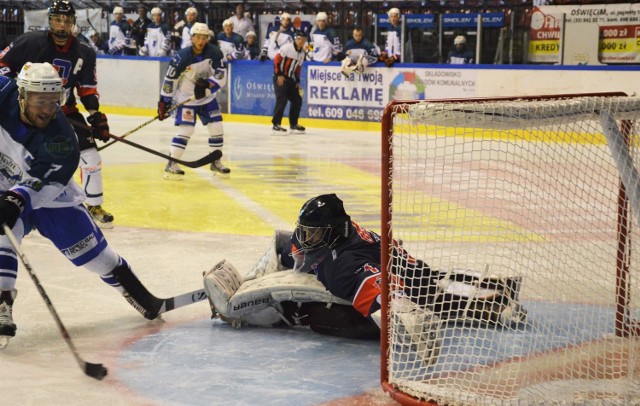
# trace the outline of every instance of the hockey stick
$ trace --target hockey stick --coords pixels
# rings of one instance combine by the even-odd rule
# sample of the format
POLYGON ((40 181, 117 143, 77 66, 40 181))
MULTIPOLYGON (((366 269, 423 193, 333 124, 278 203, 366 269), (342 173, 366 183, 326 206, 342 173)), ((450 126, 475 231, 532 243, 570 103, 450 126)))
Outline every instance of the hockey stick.
MULTIPOLYGON (((156 116, 133 129, 122 135, 121 138, 125 138, 136 132, 146 126, 159 119, 160 115, 156 115, 156 116)), ((172 112, 178 108, 195 99, 195 96, 191 96, 191 97, 184 101, 180 103, 169 108, 166 113, 168 114, 172 112)), ((119 141, 117 140, 112 140, 101 146, 97 148, 98 152, 119 141)))
POLYGON ((48 296, 34 272, 24 253, 21 249, 14 235, 9 227, 5 224, 2 224, 5 233, 25 268, 29 274, 55 321, 63 337, 73 354, 80 367, 86 375, 98 380, 102 380, 107 374, 107 369, 101 364, 90 363, 83 360, 75 347, 67 330, 63 324, 48 296))
MULTIPOLYGON (((123 143, 142 150, 149 153, 191 168, 197 168, 214 162, 222 157, 222 152, 219 150, 215 150, 204 157, 194 161, 185 161, 175 158, 152 149, 125 139, 119 136, 109 134, 109 137, 123 143)), ((72 119, 68 119, 71 124, 90 129, 87 125, 72 119)))
POLYGON ((171 298, 163 299, 158 299, 163 301, 163 304, 159 310, 158 314, 160 314, 182 307, 205 300, 207 299, 207 295, 204 289, 200 289, 194 291, 179 295, 171 298))

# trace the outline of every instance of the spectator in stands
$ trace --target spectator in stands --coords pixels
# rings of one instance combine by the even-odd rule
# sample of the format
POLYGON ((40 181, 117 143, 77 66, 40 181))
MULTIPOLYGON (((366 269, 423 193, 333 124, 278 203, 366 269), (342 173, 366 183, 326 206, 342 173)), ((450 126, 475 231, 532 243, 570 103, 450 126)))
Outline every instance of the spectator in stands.
POLYGON ((249 59, 254 60, 258 59, 261 51, 260 47, 257 40, 257 34, 253 31, 249 31, 246 35, 245 49, 249 52, 249 59))
POLYGON ((197 9, 194 7, 189 7, 185 12, 185 18, 179 22, 174 26, 174 39, 176 43, 176 49, 182 49, 192 46, 190 29, 195 23, 197 19, 198 13, 197 9))
POLYGON ((466 38, 462 35, 457 35, 454 40, 454 49, 450 50, 448 54, 447 63, 452 64, 474 64, 474 52, 467 48, 467 42, 466 38))
POLYGON ((285 12, 280 15, 279 20, 279 24, 275 23, 270 27, 266 35, 259 59, 260 61, 273 60, 281 47, 288 43, 293 43, 295 30, 291 23, 291 15, 285 12))
POLYGON ((247 32, 255 32, 253 21, 245 11, 244 5, 241 3, 236 6, 236 10, 235 15, 231 16, 230 19, 234 27, 233 32, 240 34, 244 40, 247 40, 247 32))
POLYGON ((145 35, 148 27, 151 21, 147 16, 147 8, 143 5, 138 6, 138 13, 139 17, 134 23, 131 36, 135 43, 138 52, 135 54, 139 53, 139 49, 143 46, 144 42, 145 35))
POLYGON ((366 67, 377 62, 380 54, 380 51, 378 46, 365 39, 361 28, 355 28, 352 33, 353 38, 347 41, 344 48, 346 56, 342 61, 342 73, 348 78, 353 71, 361 75, 366 67))
POLYGON ((384 51, 381 53, 380 60, 390 67, 396 62, 413 63, 413 55, 411 45, 410 35, 408 31, 404 31, 407 37, 403 38, 402 33, 402 25, 400 16, 400 12, 398 8, 393 8, 388 11, 389 21, 392 27, 391 27, 388 32, 384 51), (402 48, 404 43, 404 51, 402 48))
POLYGON ((327 63, 333 60, 341 59, 342 53, 342 45, 338 36, 334 29, 328 26, 328 16, 326 12, 319 12, 316 17, 316 28, 311 35, 311 47, 313 50, 312 60, 318 62, 327 63))
POLYGON ((245 49, 243 36, 233 31, 235 24, 229 19, 223 21, 223 31, 218 33, 216 36, 217 44, 224 56, 227 62, 238 59, 249 59, 249 52, 245 49))
POLYGON ((109 34, 109 48, 108 53, 112 55, 125 55, 125 51, 131 39, 132 28, 124 18, 124 11, 122 7, 116 6, 113 11, 114 19, 111 23, 109 34))
POLYGON ((139 54, 142 56, 169 56, 171 49, 171 35, 169 27, 166 23, 162 22, 162 10, 158 7, 154 7, 151 11, 152 22, 147 29, 145 37, 144 44, 140 49, 139 54))
POLYGON ((291 134, 297 133, 303 134, 306 128, 298 124, 299 117, 302 105, 302 97, 300 83, 301 68, 303 63, 306 58, 306 44, 307 40, 306 35, 303 31, 296 31, 294 40, 282 46, 278 51, 273 61, 274 67, 273 81, 276 100, 272 121, 273 125, 272 130, 272 135, 287 135, 288 131, 280 125, 282 120, 287 103, 290 102, 289 115, 289 121, 291 134))

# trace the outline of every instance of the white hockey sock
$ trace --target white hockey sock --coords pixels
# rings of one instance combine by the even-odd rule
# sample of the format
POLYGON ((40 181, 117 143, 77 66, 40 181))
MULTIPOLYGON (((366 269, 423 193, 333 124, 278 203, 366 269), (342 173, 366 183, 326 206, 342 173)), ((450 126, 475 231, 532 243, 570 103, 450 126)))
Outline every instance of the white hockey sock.
POLYGON ((224 143, 223 136, 223 127, 222 122, 213 122, 208 124, 207 123, 207 128, 209 135, 208 143, 211 151, 222 148, 224 143))
POLYGON ((87 196, 86 203, 91 206, 101 205, 103 202, 103 191, 102 168, 102 163, 101 158, 96 148, 92 148, 81 151, 80 156, 80 165, 83 190, 87 196))
POLYGON ((184 153, 185 150, 189 142, 191 137, 195 130, 195 127, 190 125, 179 125, 178 128, 177 134, 173 137, 170 149, 170 154, 172 157, 180 159, 184 153))

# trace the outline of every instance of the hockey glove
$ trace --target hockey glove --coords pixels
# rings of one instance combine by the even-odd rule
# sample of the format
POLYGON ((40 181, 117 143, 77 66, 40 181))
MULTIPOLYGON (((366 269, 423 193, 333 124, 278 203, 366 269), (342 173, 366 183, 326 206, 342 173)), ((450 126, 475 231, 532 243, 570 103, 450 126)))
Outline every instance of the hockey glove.
POLYGON ((171 99, 163 97, 162 97, 158 103, 158 110, 157 108, 158 115, 158 119, 161 121, 169 117, 168 111, 171 104, 171 99))
POLYGON ((111 55, 113 55, 117 53, 120 49, 118 47, 114 46, 110 48, 109 47, 108 53, 111 55))
MULTIPOLYGON (((0 225, 5 224, 10 228, 13 228, 25 206, 25 199, 20 194, 10 191, 8 191, 1 195, 0 196, 0 225)), ((2 227, 0 227, 0 235, 4 235, 4 231, 2 227)))
POLYGON ((194 95, 197 100, 199 100, 207 96, 206 91, 208 89, 210 89, 210 82, 203 78, 201 78, 196 81, 194 89, 194 95))
POLYGON ((268 60, 269 59, 267 54, 266 52, 262 52, 259 57, 259 60, 262 62, 264 62, 268 60))
POLYGON ((106 116, 105 114, 97 111, 91 115, 87 119, 92 128, 92 136, 95 138, 105 142, 109 141, 110 137, 109 131, 110 131, 106 116))
POLYGON ((395 56, 389 56, 384 62, 387 67, 391 67, 393 66, 396 61, 397 63, 397 57, 395 56))

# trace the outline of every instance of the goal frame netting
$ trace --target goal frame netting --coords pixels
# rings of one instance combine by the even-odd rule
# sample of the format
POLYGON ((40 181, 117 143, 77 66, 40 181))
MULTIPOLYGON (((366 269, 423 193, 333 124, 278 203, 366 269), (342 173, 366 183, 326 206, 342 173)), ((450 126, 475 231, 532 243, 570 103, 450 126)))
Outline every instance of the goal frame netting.
MULTIPOLYGON (((432 399, 416 397, 406 392, 396 384, 390 382, 389 361, 394 347, 390 343, 390 330, 391 284, 390 277, 392 266, 392 252, 394 240, 393 220, 394 210, 394 177, 394 152, 395 122, 396 118, 407 114, 411 106, 421 103, 445 103, 470 104, 484 102, 531 101, 544 101, 563 100, 587 97, 624 97, 628 94, 621 92, 569 94, 534 96, 432 100, 394 100, 387 105, 383 113, 381 127, 381 257, 382 283, 381 352, 381 387, 395 400, 406 405, 428 404, 432 405, 439 404, 432 399)), ((615 296, 610 299, 616 310, 614 324, 615 337, 637 339, 640 335, 640 323, 631 316, 629 309, 631 292, 629 243, 632 224, 631 205, 623 181, 619 178, 618 187, 616 224, 617 246, 617 257, 611 259, 611 272, 615 274, 615 296)), ((620 123, 620 131, 626 136, 626 131, 632 126, 623 119, 620 123)))

